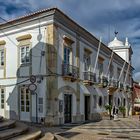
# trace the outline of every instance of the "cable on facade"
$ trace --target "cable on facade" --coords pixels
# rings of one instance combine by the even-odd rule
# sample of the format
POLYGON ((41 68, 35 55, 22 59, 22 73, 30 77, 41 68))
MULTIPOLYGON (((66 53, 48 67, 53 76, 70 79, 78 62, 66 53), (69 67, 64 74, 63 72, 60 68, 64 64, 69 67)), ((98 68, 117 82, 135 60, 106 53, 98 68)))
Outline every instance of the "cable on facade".
POLYGON ((6 87, 15 86, 23 83, 29 81, 29 79, 25 79, 27 80, 24 80, 15 84, 2 85, 0 85, 0 87, 6 87))

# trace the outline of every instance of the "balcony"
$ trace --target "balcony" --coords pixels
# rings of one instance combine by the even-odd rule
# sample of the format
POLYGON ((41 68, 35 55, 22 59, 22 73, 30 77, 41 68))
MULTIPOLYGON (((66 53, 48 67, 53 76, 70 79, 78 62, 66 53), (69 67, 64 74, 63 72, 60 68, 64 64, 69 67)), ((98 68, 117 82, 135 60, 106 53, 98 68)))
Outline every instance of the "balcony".
POLYGON ((132 90, 131 86, 129 85, 125 85, 125 91, 127 92, 131 92, 132 90))
POLYGON ((85 72, 83 73, 84 75, 84 81, 83 81, 85 85, 93 85, 96 81, 96 74, 91 72, 85 72))
POLYGON ((79 77, 79 68, 75 66, 67 64, 62 64, 62 76, 64 80, 67 80, 72 82, 76 81, 79 77))
POLYGON ((118 84, 117 80, 111 79, 109 79, 108 85, 109 89, 112 88, 113 89, 117 89, 118 88, 118 84))
POLYGON ((105 76, 101 76, 101 74, 98 78, 98 85, 99 87, 103 87, 104 88, 108 86, 108 81, 106 77, 105 76))

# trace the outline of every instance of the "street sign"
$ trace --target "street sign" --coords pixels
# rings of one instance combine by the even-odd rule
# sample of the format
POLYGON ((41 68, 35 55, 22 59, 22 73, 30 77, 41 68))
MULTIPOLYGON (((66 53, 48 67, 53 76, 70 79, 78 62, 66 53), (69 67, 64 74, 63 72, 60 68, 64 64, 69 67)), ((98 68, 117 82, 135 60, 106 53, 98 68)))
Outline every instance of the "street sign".
POLYGON ((33 84, 29 84, 28 89, 32 92, 34 92, 37 88, 37 86, 36 85, 32 83, 33 84))
POLYGON ((35 83, 36 81, 36 76, 32 75, 30 77, 30 81, 31 83, 35 83))

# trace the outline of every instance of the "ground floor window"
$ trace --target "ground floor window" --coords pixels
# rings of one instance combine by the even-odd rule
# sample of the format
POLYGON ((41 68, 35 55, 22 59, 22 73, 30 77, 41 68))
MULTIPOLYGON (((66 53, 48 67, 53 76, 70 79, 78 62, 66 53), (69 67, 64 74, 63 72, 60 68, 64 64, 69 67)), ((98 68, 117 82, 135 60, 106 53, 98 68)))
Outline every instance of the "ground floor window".
POLYGON ((1 109, 4 109, 5 105, 5 91, 2 87, 2 89, 0 89, 0 93, 1 101, 1 109))
POLYGON ((22 87, 20 91, 21 92, 20 97, 20 107, 22 112, 30 112, 30 92, 28 88, 26 87, 22 87))

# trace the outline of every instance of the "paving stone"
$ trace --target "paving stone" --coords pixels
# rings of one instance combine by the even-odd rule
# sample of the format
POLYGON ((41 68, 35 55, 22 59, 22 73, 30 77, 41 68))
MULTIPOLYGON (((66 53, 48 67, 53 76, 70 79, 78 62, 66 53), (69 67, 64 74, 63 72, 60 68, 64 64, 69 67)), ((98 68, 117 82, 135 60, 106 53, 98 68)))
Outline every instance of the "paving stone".
POLYGON ((49 132, 44 135, 46 136, 44 136, 39 140, 55 140, 55 138, 53 134, 49 132))

